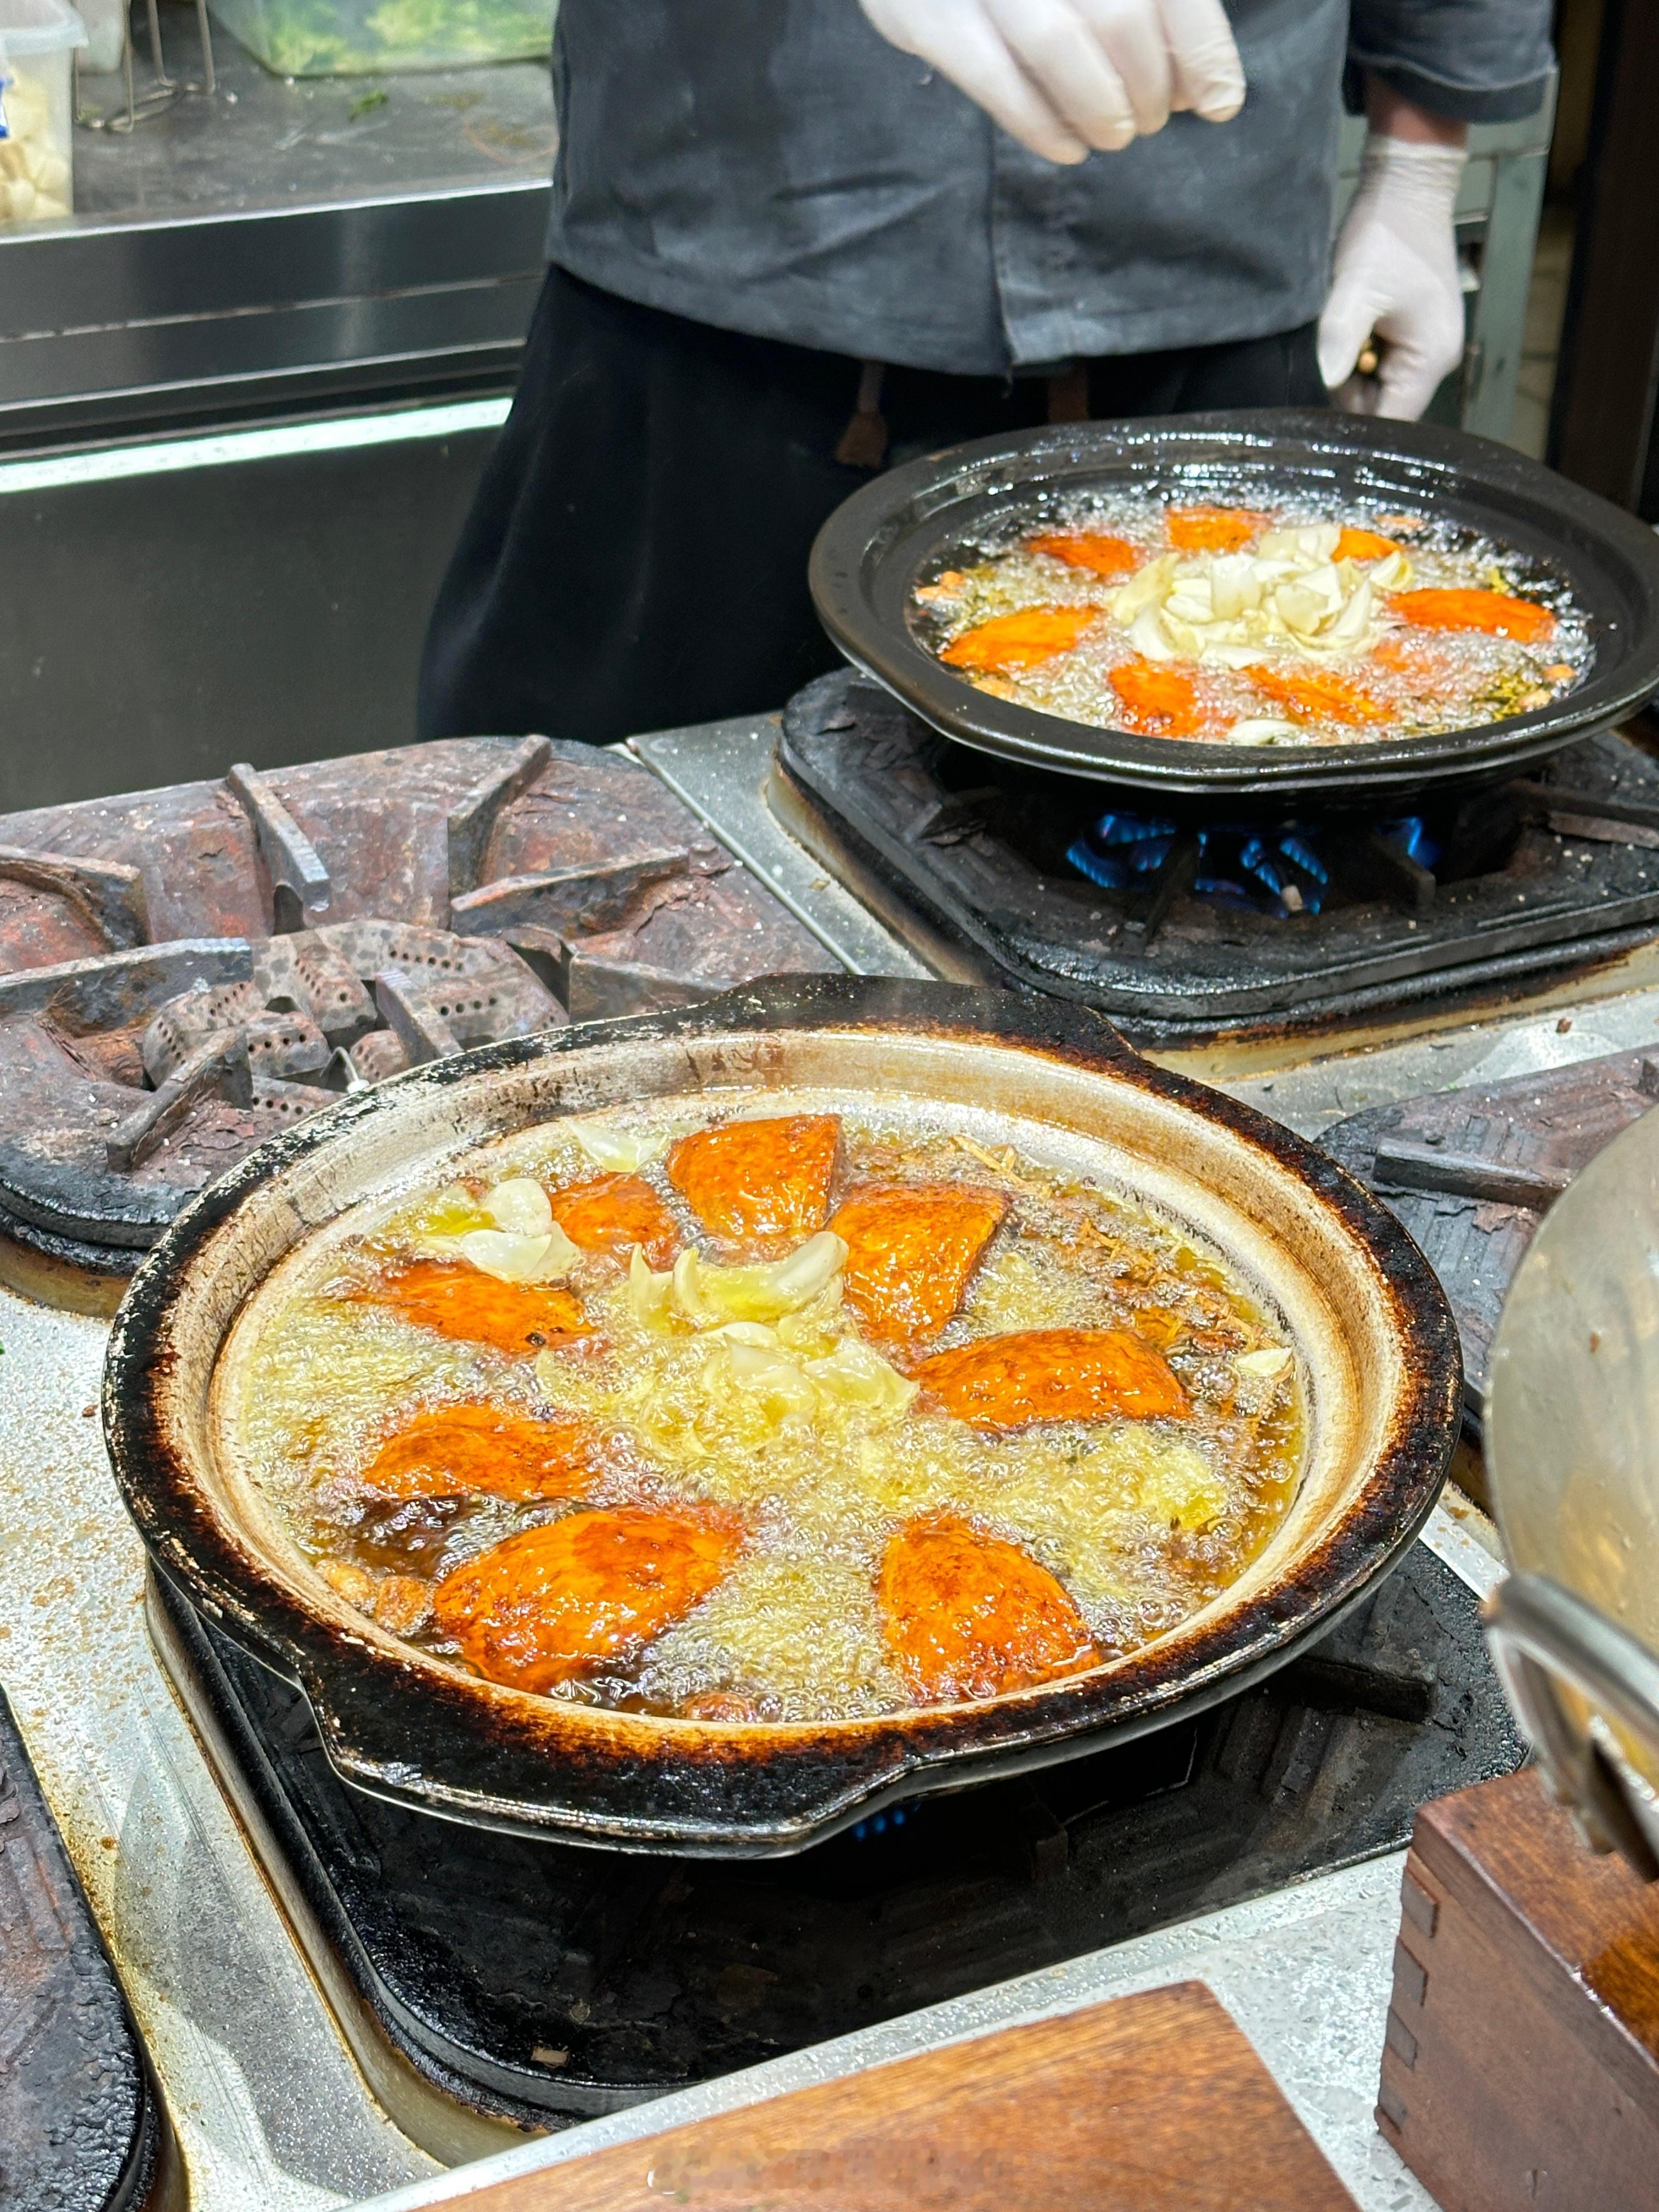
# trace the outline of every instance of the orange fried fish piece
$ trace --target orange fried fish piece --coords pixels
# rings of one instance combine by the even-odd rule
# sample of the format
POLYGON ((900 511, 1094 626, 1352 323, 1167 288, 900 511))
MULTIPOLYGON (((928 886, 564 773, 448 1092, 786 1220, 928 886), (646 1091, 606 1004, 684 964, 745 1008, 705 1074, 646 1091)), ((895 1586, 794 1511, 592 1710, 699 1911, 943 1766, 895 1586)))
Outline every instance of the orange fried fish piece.
POLYGON ((842 1277, 843 1297, 861 1322, 878 1337, 899 1342, 936 1335, 957 1313, 980 1257, 1006 1212, 1007 1200, 998 1194, 923 1186, 902 1186, 856 1190, 841 1206, 829 1224, 849 1248, 842 1277))
POLYGON ((1129 574, 1140 563, 1140 550, 1127 541, 1107 533, 1079 532, 1047 533, 1026 540, 1028 550, 1055 557, 1070 566, 1107 578, 1129 574))
POLYGON ((680 1239, 673 1220, 650 1184, 634 1174, 611 1173, 549 1194, 554 1219, 573 1243, 585 1250, 610 1252, 624 1257, 638 1243, 652 1268, 663 1271, 671 1266, 679 1249, 680 1239))
POLYGON ((1158 666, 1146 659, 1129 659, 1109 671, 1110 684, 1126 708, 1135 719, 1135 727, 1143 734, 1177 738, 1194 737, 1203 729, 1205 720, 1192 678, 1179 671, 1158 666))
POLYGON ((932 1356, 910 1367, 908 1375, 950 1413, 981 1428, 1006 1430, 1046 1421, 1184 1414, 1190 1409, 1185 1390, 1162 1356, 1137 1336, 1126 1331, 1053 1328, 984 1338, 932 1356))
POLYGON ((454 1405, 419 1415, 385 1440, 358 1480, 381 1496, 400 1499, 485 1494, 520 1501, 583 1496, 590 1486, 592 1435, 582 1424, 570 1420, 547 1421, 504 1413, 490 1405, 454 1405))
POLYGON ((1033 666, 1076 646, 1085 629, 1098 618, 1099 610, 1092 607, 1050 606, 1028 609, 988 619, 957 636, 939 657, 950 665, 968 670, 1006 672, 1033 666))
POLYGON ((887 1545, 877 1593, 885 1645, 914 1698, 923 1704, 990 1698, 1097 1664, 1100 1654, 1074 1601, 1055 1578, 1017 1546, 949 1516, 902 1529, 887 1545))
POLYGON ((454 1340, 484 1344, 506 1353, 523 1356, 576 1340, 591 1334, 583 1321, 581 1304, 572 1292, 556 1285, 505 1282, 463 1262, 417 1258, 398 1267, 359 1296, 368 1302, 389 1306, 416 1326, 429 1328, 454 1340))
POLYGON ((1429 647, 1410 644, 1397 636, 1381 639, 1369 659, 1393 678, 1407 682, 1419 696, 1433 696, 1445 691, 1453 674, 1443 657, 1429 647))
POLYGON ((1540 643, 1554 632, 1555 617, 1547 606, 1501 592, 1469 588, 1419 589, 1391 595, 1388 603, 1392 611, 1413 626, 1443 630, 1472 631, 1504 635, 1527 644, 1540 643))
POLYGON ((722 1523, 633 1508, 582 1511, 522 1532, 461 1565, 439 1583, 433 1600, 437 1622, 480 1674, 493 1681, 542 1692, 608 1660, 623 1663, 700 1603, 727 1574, 738 1548, 736 1532, 722 1523))
POLYGON ((1333 561, 1345 560, 1368 561, 1382 559, 1401 550, 1395 540, 1378 533, 1352 526, 1343 526, 1332 555, 1333 561))
POLYGON ((1352 679, 1336 671, 1322 669, 1288 670, 1253 663, 1243 672, 1255 688, 1300 720, 1331 720, 1358 726, 1383 722, 1389 718, 1389 710, 1352 679))
POLYGON ((1228 553, 1242 550, 1267 526, 1269 517, 1252 511, 1203 505, 1170 510, 1166 515, 1166 530, 1170 544, 1181 551, 1228 553))
POLYGON ((725 1241, 768 1250, 784 1249, 824 1226, 839 1143, 840 1121, 834 1115, 798 1115, 738 1121, 692 1133, 675 1145, 665 1163, 670 1180, 708 1230, 725 1241))

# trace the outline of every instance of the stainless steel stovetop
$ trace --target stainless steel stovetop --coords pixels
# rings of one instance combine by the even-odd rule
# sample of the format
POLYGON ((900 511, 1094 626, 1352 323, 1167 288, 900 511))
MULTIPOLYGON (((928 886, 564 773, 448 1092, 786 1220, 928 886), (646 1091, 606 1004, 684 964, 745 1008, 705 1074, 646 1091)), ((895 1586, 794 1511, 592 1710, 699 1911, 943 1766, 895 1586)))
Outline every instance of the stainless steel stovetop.
MULTIPOLYGON (((126 1986, 177 2128, 192 2203, 208 2212, 314 2212, 386 2197, 383 2211, 454 2200, 494 2177, 1015 2020, 1189 1974, 1206 1979, 1237 2015, 1362 2205, 1382 2209, 1428 2204, 1370 2124, 1397 1911, 1398 1856, 1373 1861, 522 2147, 460 2174, 444 2166, 500 2153, 510 2136, 459 2111, 422 2127, 428 2150, 396 2126, 368 2088, 154 1656, 144 1626, 142 1552, 115 1496, 94 1417, 104 1325, 0 1293, 0 1449, 10 1504, 0 1536, 0 1670, 44 1787, 126 1986)), ((1313 1044, 1284 1035, 1158 1053, 1313 1135, 1342 1115, 1407 1096, 1644 1045, 1659 1038, 1659 959, 1649 946, 1510 1004, 1391 1018, 1313 1044)), ((953 974, 951 948, 895 931, 835 882, 766 805, 775 722, 762 718, 638 739, 632 750, 833 955, 855 973, 953 974)), ((1474 1589, 1497 1576, 1486 1525, 1454 1495, 1428 1530, 1428 1547, 1474 1589)))

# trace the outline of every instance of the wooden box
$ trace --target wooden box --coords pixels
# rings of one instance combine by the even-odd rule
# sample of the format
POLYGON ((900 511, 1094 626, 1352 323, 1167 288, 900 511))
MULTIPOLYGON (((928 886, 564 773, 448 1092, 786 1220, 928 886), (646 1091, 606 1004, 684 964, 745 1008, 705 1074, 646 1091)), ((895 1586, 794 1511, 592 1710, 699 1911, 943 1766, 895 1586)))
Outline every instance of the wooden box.
POLYGON ((1659 1885, 1644 1886, 1621 1859, 1592 1854, 1530 1769, 1431 1803, 1419 1815, 1403 1883, 1402 1913, 1377 2114, 1380 2129, 1446 2212, 1659 2212, 1659 1885))

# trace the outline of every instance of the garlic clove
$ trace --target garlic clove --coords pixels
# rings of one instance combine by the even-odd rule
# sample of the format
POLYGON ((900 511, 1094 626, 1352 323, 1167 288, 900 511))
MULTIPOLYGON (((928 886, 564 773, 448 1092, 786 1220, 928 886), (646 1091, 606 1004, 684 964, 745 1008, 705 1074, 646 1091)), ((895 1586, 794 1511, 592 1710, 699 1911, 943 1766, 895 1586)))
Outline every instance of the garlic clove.
POLYGON ((546 1237, 553 1226, 552 1210, 546 1192, 539 1182, 527 1176, 504 1180, 488 1190, 481 1202, 482 1209, 500 1231, 528 1237, 546 1237))
POLYGON ((1301 735, 1294 723, 1269 717, 1246 717, 1233 724, 1226 734, 1229 743, 1244 745, 1267 745, 1297 742, 1301 735))
POLYGON ((1233 1365, 1241 1374, 1269 1378, 1280 1375, 1291 1365, 1293 1356, 1289 1347, 1267 1347, 1267 1348, 1234 1356, 1233 1365))
POLYGON ((651 1269, 640 1246, 636 1244, 631 1249, 626 1295, 631 1313, 638 1326, 659 1334, 667 1333, 672 1323, 672 1296, 674 1279, 669 1272, 659 1273, 651 1269))
POLYGON ((592 1164, 611 1173, 634 1173, 660 1158, 669 1144, 666 1133, 620 1132, 605 1126, 574 1121, 566 1126, 592 1164))
POLYGON ((580 1256, 577 1248, 556 1228, 545 1237, 528 1236, 500 1230, 474 1230, 449 1241, 456 1252, 471 1264, 500 1279, 520 1282, 557 1281, 568 1273, 580 1256))
POLYGON ((919 1394, 921 1386, 905 1377, 874 1352, 854 1338, 846 1337, 829 1356, 805 1363, 805 1371, 819 1389, 847 1403, 896 1417, 906 1411, 919 1394))

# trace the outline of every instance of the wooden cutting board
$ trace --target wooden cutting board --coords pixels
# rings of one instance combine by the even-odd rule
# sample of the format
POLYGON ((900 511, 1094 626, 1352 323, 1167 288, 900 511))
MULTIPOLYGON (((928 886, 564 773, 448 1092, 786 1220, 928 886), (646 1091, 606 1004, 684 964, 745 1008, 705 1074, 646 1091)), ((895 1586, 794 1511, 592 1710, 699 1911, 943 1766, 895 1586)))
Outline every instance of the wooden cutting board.
POLYGON ((957 2044, 588 2155, 468 2197, 474 2212, 662 2212, 670 2205, 702 2212, 1358 2212, 1354 2204, 1239 2029, 1204 1985, 1188 1982, 957 2044))

